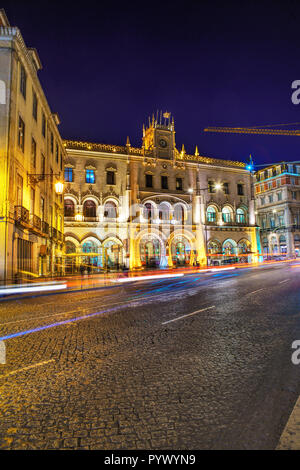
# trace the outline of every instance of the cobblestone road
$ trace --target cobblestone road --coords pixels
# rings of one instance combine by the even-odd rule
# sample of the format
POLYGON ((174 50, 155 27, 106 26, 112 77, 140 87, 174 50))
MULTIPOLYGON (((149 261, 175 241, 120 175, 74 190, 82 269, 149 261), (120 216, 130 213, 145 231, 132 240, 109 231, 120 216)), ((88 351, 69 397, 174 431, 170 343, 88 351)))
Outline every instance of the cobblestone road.
POLYGON ((182 278, 142 282, 89 292, 62 294, 0 302, 0 338, 6 338, 7 364, 0 366, 0 449, 274 449, 300 392, 300 368, 291 363, 291 343, 300 337, 300 270, 284 264, 265 268, 237 270, 214 274, 189 275, 182 278), (196 314, 169 322, 199 310, 196 314), (17 332, 20 336, 8 337, 17 332))

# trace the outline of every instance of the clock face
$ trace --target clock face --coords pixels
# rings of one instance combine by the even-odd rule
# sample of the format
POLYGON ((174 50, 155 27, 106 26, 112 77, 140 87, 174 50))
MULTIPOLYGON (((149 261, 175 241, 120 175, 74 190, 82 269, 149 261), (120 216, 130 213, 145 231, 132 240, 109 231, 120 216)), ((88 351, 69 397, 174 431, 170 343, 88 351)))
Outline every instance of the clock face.
POLYGON ((163 148, 166 148, 167 146, 167 141, 165 139, 161 138, 159 141, 159 146, 163 148))

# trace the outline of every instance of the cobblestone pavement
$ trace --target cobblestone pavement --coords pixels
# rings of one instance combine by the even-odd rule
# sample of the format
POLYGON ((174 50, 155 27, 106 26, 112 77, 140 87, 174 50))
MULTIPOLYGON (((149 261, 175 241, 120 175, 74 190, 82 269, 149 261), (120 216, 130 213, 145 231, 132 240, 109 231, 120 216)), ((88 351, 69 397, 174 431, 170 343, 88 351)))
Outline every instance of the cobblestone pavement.
POLYGON ((291 363, 291 343, 300 337, 300 270, 284 264, 272 266, 197 275, 187 275, 181 278, 132 283, 108 289, 47 296, 0 302, 0 338, 6 338, 7 363, 0 366, 0 449, 268 449, 275 448, 300 392, 300 367, 291 363))

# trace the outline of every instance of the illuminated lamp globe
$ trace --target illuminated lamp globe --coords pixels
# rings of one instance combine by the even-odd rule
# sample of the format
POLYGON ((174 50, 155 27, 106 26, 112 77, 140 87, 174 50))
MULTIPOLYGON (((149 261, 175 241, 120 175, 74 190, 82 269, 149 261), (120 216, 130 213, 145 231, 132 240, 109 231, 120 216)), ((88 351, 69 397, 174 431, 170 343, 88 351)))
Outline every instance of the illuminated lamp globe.
POLYGON ((55 185, 55 190, 56 194, 60 195, 63 194, 64 186, 65 185, 61 182, 57 182, 55 185))
POLYGON ((83 221, 83 215, 79 213, 75 215, 75 220, 79 222, 83 221))

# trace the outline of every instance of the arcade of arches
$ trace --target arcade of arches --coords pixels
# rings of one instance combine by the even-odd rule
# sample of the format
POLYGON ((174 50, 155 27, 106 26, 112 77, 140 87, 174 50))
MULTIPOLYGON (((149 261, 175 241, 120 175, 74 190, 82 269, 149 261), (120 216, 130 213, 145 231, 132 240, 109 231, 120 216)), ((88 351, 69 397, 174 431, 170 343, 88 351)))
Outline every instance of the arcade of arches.
MULTIPOLYGON (((92 236, 85 239, 80 243, 70 236, 67 236, 66 245, 66 272, 79 272, 81 265, 93 272, 100 272, 105 269, 112 270, 117 270, 125 268, 129 255, 125 248, 129 246, 127 240, 123 243, 118 239, 113 237, 100 241, 92 236)), ((183 233, 172 235, 169 240, 163 240, 156 234, 146 234, 136 241, 136 248, 137 252, 135 256, 138 260, 137 266, 148 268, 158 268, 174 266, 197 266, 197 252, 195 242, 183 233)), ((214 237, 208 241, 207 254, 207 265, 222 265, 228 263, 248 263, 252 261, 251 243, 248 239, 244 238, 237 242, 232 239, 227 239, 222 242, 214 237)))

